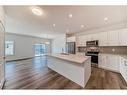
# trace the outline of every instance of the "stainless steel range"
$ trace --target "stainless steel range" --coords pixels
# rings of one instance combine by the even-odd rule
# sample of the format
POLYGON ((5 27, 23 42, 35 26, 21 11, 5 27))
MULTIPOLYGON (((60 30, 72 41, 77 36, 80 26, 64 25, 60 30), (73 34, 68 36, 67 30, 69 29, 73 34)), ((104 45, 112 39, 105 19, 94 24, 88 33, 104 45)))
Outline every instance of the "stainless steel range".
POLYGON ((99 44, 98 40, 93 40, 95 41, 87 41, 86 44, 86 54, 85 52, 86 56, 91 56, 91 63, 99 64, 98 63, 98 59, 99 49, 99 45, 97 44, 99 44))

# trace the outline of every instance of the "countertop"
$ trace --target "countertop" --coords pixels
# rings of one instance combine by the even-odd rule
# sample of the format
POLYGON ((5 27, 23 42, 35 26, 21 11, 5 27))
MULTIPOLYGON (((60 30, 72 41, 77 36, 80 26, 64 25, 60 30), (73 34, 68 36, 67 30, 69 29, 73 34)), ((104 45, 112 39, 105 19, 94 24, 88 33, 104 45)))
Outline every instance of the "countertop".
POLYGON ((46 56, 50 56, 54 57, 65 60, 78 63, 82 64, 83 63, 90 58, 90 56, 86 56, 73 54, 66 55, 64 54, 57 53, 55 54, 49 54, 46 56))

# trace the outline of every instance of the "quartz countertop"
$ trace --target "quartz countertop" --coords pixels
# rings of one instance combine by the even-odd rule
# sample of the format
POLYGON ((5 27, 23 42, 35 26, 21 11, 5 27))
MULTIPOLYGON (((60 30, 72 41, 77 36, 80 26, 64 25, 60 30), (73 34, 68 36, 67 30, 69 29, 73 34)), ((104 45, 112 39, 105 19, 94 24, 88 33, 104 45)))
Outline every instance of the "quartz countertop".
POLYGON ((86 56, 73 54, 66 54, 56 53, 54 54, 48 54, 48 56, 50 56, 58 58, 64 60, 78 63, 82 64, 83 63, 90 58, 92 58, 90 56, 86 56))

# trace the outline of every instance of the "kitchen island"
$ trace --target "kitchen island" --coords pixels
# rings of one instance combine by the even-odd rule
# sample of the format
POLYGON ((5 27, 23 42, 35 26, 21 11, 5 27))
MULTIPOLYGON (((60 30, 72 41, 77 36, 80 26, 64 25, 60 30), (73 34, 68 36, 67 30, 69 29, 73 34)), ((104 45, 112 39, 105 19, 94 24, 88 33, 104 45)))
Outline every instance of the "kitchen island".
POLYGON ((91 73, 91 58, 88 56, 84 56, 72 54, 48 54, 47 57, 47 64, 48 68, 52 69, 53 70, 67 78, 83 87, 84 88, 86 84, 90 77, 91 73))

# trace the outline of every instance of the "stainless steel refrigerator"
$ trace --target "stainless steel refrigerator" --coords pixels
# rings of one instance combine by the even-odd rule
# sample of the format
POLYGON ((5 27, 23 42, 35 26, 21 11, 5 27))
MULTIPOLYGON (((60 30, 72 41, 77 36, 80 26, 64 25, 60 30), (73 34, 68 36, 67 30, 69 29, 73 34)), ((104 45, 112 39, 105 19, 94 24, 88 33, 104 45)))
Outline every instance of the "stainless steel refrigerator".
POLYGON ((76 43, 74 42, 66 42, 66 52, 70 54, 75 54, 76 52, 76 43))

